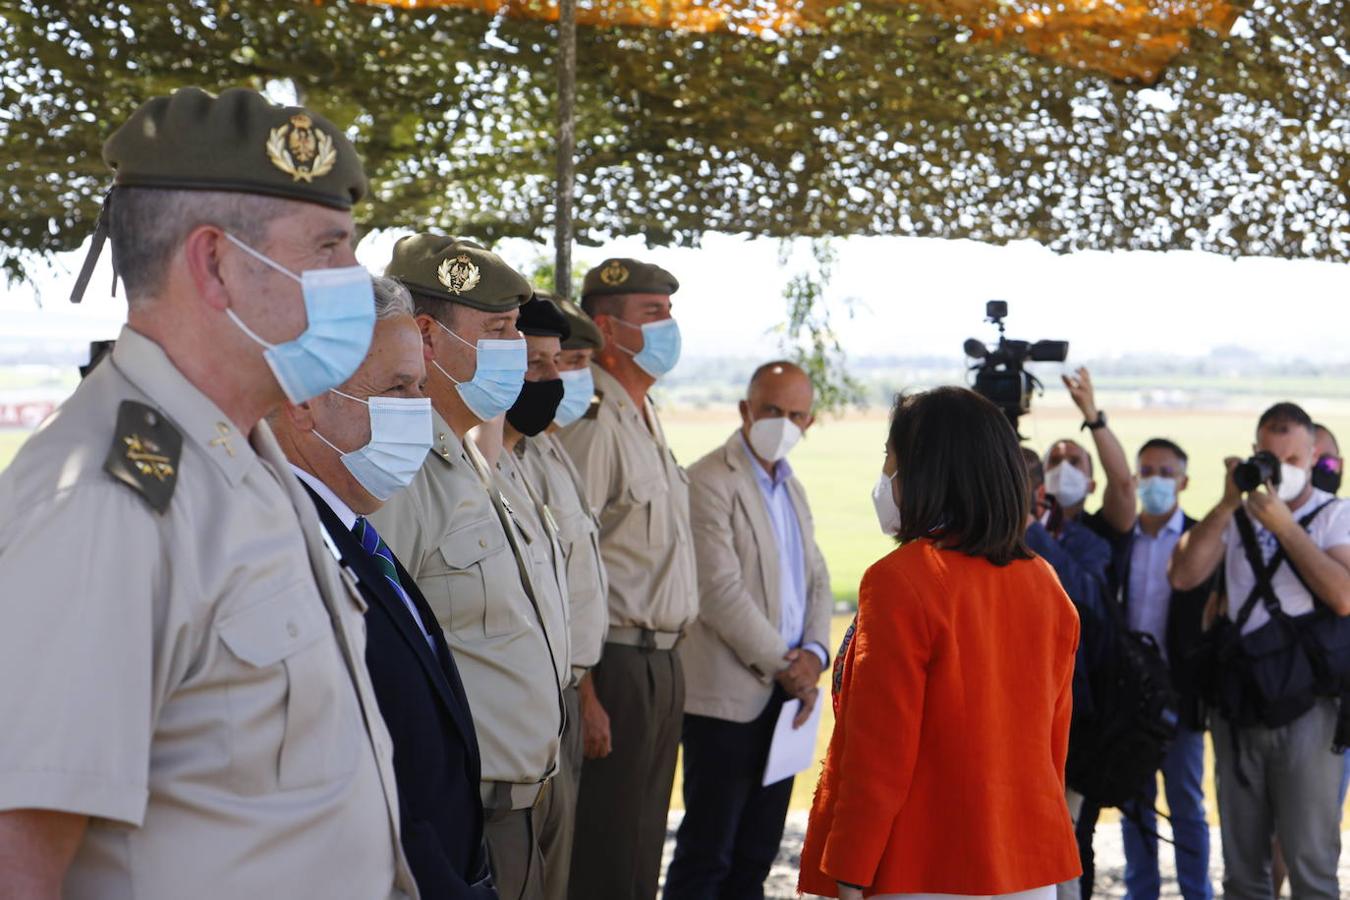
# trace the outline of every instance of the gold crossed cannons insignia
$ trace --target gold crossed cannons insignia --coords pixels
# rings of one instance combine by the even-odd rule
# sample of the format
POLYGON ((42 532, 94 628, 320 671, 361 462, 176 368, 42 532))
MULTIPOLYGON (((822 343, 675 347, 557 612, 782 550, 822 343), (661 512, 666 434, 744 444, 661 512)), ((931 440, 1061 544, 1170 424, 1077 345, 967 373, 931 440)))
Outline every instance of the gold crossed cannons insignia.
POLYGON ((104 471, 140 495, 156 512, 164 513, 175 489, 182 446, 182 436, 178 429, 155 408, 136 401, 126 400, 119 405, 114 437, 104 462, 104 471))
POLYGON ((295 114, 285 123, 270 131, 266 146, 269 161, 277 168, 291 176, 295 182, 309 182, 330 172, 338 160, 333 138, 322 130, 314 127, 309 115, 295 114))
POLYGON ((142 475, 151 476, 161 481, 174 476, 175 470, 169 458, 161 453, 158 445, 149 439, 134 434, 122 438, 126 446, 126 457, 142 475))

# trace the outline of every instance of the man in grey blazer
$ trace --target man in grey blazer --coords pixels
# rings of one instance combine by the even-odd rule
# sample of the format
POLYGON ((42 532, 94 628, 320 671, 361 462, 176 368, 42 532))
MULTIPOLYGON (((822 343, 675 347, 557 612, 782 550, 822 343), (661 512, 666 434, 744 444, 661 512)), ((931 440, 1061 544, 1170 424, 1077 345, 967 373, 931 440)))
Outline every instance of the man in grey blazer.
POLYGON ((812 518, 805 494, 785 457, 813 421, 813 391, 809 377, 798 366, 778 360, 756 369, 740 407, 742 425, 726 443, 690 466, 690 512, 698 568, 699 616, 683 642, 686 696, 682 736, 685 814, 665 885, 665 900, 705 898, 763 899, 763 883, 778 852, 794 779, 763 787, 761 783, 772 735, 784 703, 796 697, 802 701, 797 723, 805 722, 818 697, 816 685, 829 660, 827 648, 833 599, 825 563, 815 542, 812 518))

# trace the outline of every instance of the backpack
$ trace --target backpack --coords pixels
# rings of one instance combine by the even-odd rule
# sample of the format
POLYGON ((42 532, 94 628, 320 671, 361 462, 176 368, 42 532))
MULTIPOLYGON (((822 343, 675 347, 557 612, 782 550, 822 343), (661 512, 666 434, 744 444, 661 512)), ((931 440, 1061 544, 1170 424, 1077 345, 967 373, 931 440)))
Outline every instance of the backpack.
POLYGON ((1177 732, 1179 720, 1179 698, 1173 686, 1170 669, 1152 635, 1129 631, 1118 603, 1109 597, 1104 605, 1111 611, 1102 625, 1109 633, 1105 651, 1088 672, 1094 707, 1082 715, 1076 710, 1071 726, 1066 779, 1069 787, 1100 807, 1119 807, 1139 797, 1154 779, 1177 732))

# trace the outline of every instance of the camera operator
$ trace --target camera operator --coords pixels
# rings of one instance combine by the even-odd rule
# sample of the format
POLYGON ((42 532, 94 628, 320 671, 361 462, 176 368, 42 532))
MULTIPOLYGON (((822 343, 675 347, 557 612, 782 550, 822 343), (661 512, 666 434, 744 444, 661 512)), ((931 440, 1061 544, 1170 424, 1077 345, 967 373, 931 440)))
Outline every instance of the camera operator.
POLYGON ((1215 655, 1214 690, 1220 713, 1213 722, 1224 866, 1224 893, 1228 898, 1268 898, 1271 894, 1271 839, 1276 834, 1284 848, 1294 897, 1339 897, 1337 871, 1340 843, 1338 795, 1343 759, 1329 752, 1338 741, 1338 691, 1321 678, 1269 679, 1269 663, 1278 664, 1285 673, 1314 670, 1325 662, 1325 638, 1335 634, 1350 609, 1350 505, 1311 485, 1316 428, 1306 412, 1293 403, 1279 403, 1262 414, 1256 430, 1258 456, 1241 466, 1243 482, 1256 470, 1266 483, 1244 494, 1235 475, 1240 460, 1228 458, 1225 492, 1217 507, 1179 540, 1168 575, 1175 590, 1194 589, 1223 561, 1227 588, 1226 617, 1215 623, 1211 646, 1227 633, 1242 637, 1215 655), (1265 656, 1254 655, 1253 637, 1273 639, 1265 656))

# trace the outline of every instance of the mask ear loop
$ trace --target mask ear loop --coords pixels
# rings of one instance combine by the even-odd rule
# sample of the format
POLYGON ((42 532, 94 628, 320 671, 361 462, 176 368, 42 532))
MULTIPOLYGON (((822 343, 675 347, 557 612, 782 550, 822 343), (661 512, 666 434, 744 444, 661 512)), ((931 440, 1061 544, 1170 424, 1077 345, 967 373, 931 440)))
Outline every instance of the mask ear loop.
MULTIPOLYGON (((645 347, 645 333, 642 332, 642 326, 631 323, 616 316, 609 316, 612 320, 643 333, 644 341, 644 349, 645 347)), ((636 351, 630 350, 615 341, 614 346, 631 357, 635 357, 641 350, 636 351)))
MULTIPOLYGON (((433 317, 433 321, 445 332, 470 348, 477 354, 478 350, 477 346, 467 341, 438 320, 433 317)), ((460 385, 466 383, 452 377, 435 359, 431 359, 431 364, 445 377, 455 385, 460 385)))
MULTIPOLYGON (((303 283, 301 278, 228 232, 224 232, 226 238, 233 244, 258 260, 298 282, 303 283)), ((267 349, 275 349, 277 345, 264 339, 257 334, 242 321, 232 308, 227 307, 225 311, 237 327, 256 343, 267 349)))
POLYGON ((339 396, 368 406, 370 405, 370 401, 366 399, 363 399, 349 395, 333 387, 330 392, 339 396))
POLYGON ((342 456, 346 456, 348 451, 342 451, 315 429, 311 429, 310 433, 317 437, 322 442, 335 452, 342 456))

